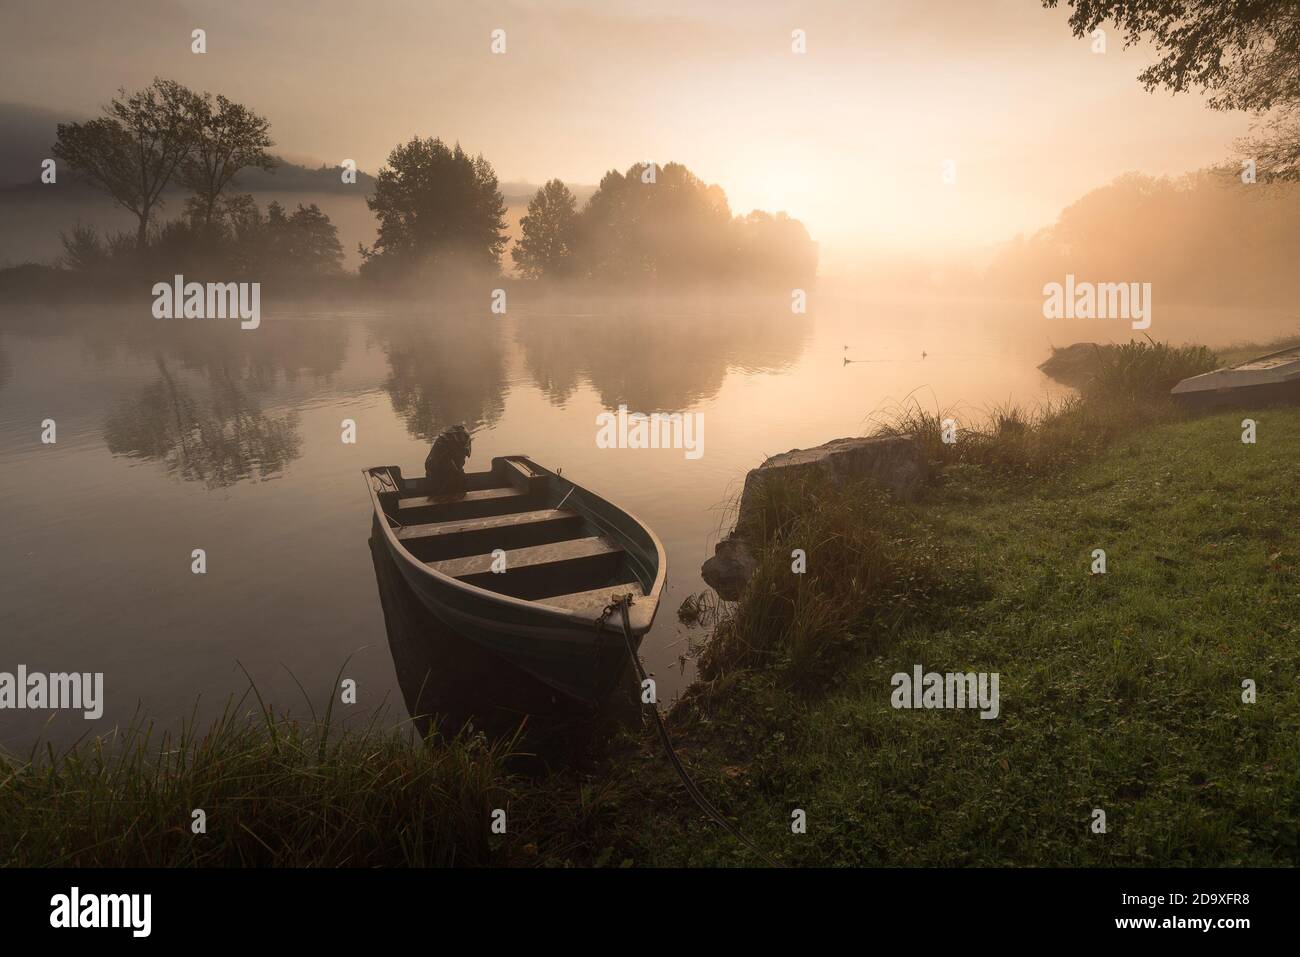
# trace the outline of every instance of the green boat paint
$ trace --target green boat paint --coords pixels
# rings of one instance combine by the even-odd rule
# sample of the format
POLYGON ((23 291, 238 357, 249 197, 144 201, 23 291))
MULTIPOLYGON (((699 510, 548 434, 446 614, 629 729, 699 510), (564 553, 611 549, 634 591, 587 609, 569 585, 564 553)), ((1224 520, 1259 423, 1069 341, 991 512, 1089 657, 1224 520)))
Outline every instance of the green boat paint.
POLYGON ((372 501, 375 528, 407 584, 423 605, 445 625, 570 697, 594 705, 610 693, 623 671, 627 656, 618 620, 599 621, 613 595, 632 593, 630 619, 637 644, 652 626, 666 579, 666 556, 660 539, 644 523, 596 493, 536 464, 525 456, 494 457, 489 471, 467 473, 465 493, 431 497, 427 478, 404 478, 396 465, 364 469, 372 501))

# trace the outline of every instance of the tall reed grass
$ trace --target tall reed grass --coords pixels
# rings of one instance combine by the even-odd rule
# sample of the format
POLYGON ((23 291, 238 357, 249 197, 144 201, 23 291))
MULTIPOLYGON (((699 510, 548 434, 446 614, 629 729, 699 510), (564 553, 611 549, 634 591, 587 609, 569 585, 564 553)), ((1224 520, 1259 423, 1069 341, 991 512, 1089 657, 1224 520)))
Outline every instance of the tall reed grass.
POLYGON ((1098 350, 1098 363, 1094 376, 1083 386, 1083 395, 1096 399, 1124 399, 1136 402, 1167 400, 1170 390, 1183 379, 1217 369, 1221 364, 1217 355, 1206 347, 1197 345, 1172 346, 1163 342, 1156 342, 1148 337, 1146 342, 1133 341, 1098 350))
POLYGON ((200 731, 192 717, 177 735, 157 734, 153 724, 137 720, 124 730, 59 751, 47 746, 20 759, 0 759, 0 866, 345 866, 485 864, 494 859, 489 826, 493 808, 506 808, 512 793, 506 763, 517 740, 490 742, 480 734, 417 733, 412 725, 394 727, 381 710, 360 728, 341 728, 330 713, 304 722, 232 700, 219 718, 200 731), (196 809, 206 814, 206 833, 193 833, 196 809))
POLYGON ((940 466, 962 463, 1005 473, 1045 475, 1076 466, 1096 455, 1118 438, 1145 426, 1171 420, 1180 415, 1169 396, 1170 389, 1181 379, 1217 368, 1220 362, 1213 352, 1201 346, 1172 347, 1164 343, 1134 341, 1126 344, 1098 348, 1093 370, 1076 395, 1032 405, 1009 403, 991 408, 984 415, 968 416, 949 410, 930 411, 911 401, 888 411, 877 423, 874 435, 911 435, 921 444, 929 461, 940 466), (952 420, 951 442, 945 442, 945 420, 952 420))

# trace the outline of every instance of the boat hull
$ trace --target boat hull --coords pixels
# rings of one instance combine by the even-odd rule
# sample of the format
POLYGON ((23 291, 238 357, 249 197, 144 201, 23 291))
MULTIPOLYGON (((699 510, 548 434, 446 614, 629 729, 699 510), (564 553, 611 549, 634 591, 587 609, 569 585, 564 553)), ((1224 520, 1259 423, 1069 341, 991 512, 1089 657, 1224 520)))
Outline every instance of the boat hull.
POLYGON ((1172 388, 1171 395, 1176 404, 1189 409, 1204 409, 1300 403, 1300 348, 1292 347, 1224 369, 1218 369, 1184 379, 1172 388))
POLYGON ((1189 391, 1172 394, 1173 401, 1181 407, 1194 410, 1287 404, 1300 404, 1300 380, 1235 387, 1230 389, 1189 391))
MULTIPOLYGON (((487 602, 477 603, 457 588, 444 588, 390 549, 391 554, 403 578, 424 607, 447 627, 569 697, 595 705, 614 689, 630 664, 623 634, 604 629, 598 632, 594 623, 585 627, 553 622, 540 616, 502 610, 498 604, 487 602)), ((633 634, 633 649, 639 646, 641 636, 633 634)), ((617 616, 611 616, 610 625, 618 624, 617 616)))
POLYGON ((374 538, 384 546, 411 593, 442 625, 572 699, 594 705, 606 697, 631 668, 629 645, 633 654, 653 622, 666 579, 666 560, 661 542, 649 528, 618 506, 521 456, 494 457, 491 470, 465 474, 466 491, 451 495, 431 495, 427 479, 404 479, 396 465, 365 469, 374 508, 374 538), (625 635, 620 614, 601 615, 615 596, 630 593, 630 634, 625 635))

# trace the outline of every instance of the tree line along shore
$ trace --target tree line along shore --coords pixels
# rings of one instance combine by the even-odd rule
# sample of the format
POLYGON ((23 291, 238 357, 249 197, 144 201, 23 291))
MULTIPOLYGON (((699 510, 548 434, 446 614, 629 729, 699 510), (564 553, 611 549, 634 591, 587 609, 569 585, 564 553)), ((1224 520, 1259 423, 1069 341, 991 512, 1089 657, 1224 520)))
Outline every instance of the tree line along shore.
MULTIPOLYGON (((241 171, 275 171, 270 122, 250 108, 218 94, 195 92, 174 81, 158 78, 140 91, 119 91, 97 118, 59 125, 43 180, 54 190, 67 174, 101 192, 135 219, 135 230, 105 234, 91 226, 71 222, 62 234, 63 254, 52 266, 29 263, 0 271, 0 291, 90 289, 99 291, 138 284, 139 278, 178 274, 216 280, 253 279, 300 291, 323 282, 332 290, 360 279, 362 292, 500 278, 509 238, 505 201, 492 163, 440 138, 416 136, 392 149, 385 164, 367 184, 365 200, 376 221, 376 239, 359 247, 360 270, 346 274, 336 225, 315 202, 288 209, 275 200, 262 209, 251 194, 239 190, 241 171), (179 215, 165 220, 165 206, 184 194, 179 215)), ((635 163, 624 172, 609 170, 582 207, 564 182, 552 178, 531 197, 508 257, 518 278, 561 282, 690 284, 695 282, 792 285, 810 281, 817 271, 817 248, 802 223, 782 212, 733 215, 722 187, 705 183, 680 163, 635 163)), ((355 162, 337 169, 343 184, 358 184, 355 162)))

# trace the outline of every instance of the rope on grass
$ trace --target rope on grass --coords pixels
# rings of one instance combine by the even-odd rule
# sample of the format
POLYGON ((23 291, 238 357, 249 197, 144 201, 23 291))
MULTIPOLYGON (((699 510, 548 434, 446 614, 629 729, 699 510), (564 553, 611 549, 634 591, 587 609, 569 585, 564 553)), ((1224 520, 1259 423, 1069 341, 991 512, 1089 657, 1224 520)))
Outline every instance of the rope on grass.
MULTIPOLYGON (((665 725, 656 705, 652 704, 650 709, 663 748, 687 792, 695 802, 715 823, 762 859, 768 866, 779 867, 785 866, 772 858, 728 821, 696 786, 676 753, 665 725)), ((610 604, 605 607, 596 623, 598 633, 615 609, 620 612, 623 636, 628 654, 643 685, 649 679, 637 654, 630 623, 629 609, 634 596, 630 593, 612 596, 610 604)))

